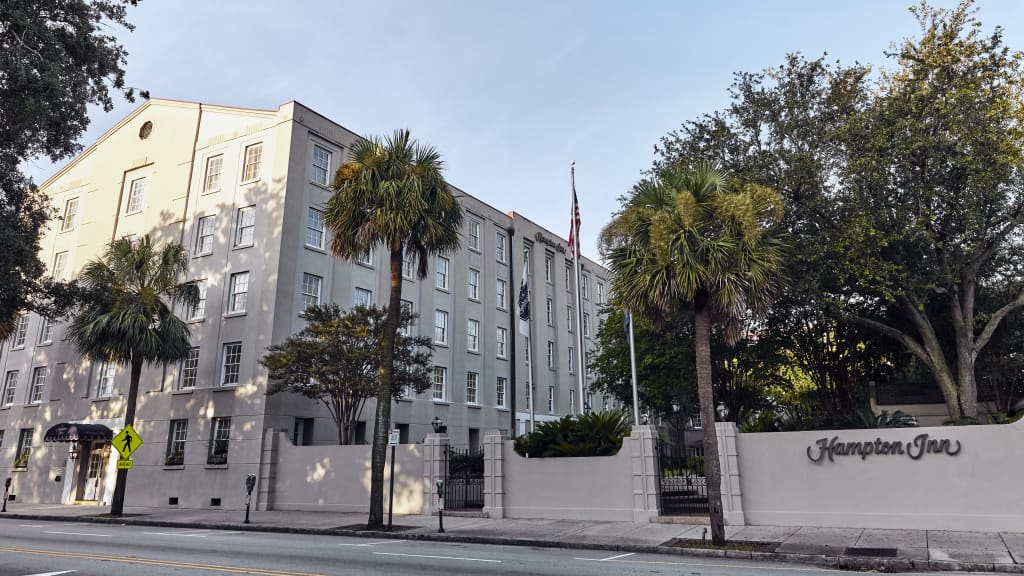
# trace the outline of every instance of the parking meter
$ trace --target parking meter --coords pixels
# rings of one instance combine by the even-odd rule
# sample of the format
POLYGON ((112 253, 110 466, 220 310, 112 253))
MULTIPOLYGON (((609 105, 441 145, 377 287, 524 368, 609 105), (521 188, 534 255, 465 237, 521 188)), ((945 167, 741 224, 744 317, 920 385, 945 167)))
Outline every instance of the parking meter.
POLYGON ((246 492, 246 513, 244 523, 246 524, 250 523, 250 511, 251 495, 255 487, 256 481, 256 475, 251 473, 246 476, 245 484, 246 492))
POLYGON ((443 519, 445 488, 445 482, 442 478, 435 481, 438 498, 439 533, 444 533, 443 519))
POLYGON ((10 488, 12 481, 12 477, 7 477, 4 482, 4 491, 3 498, 2 507, 0 507, 0 512, 6 512, 6 505, 8 500, 10 488))

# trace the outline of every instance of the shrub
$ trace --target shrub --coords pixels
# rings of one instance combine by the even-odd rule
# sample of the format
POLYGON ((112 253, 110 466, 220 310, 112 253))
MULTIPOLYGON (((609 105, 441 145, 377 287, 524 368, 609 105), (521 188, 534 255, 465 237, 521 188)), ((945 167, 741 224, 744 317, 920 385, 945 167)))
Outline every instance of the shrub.
POLYGON ((623 438, 631 432, 626 413, 621 411, 593 413, 579 416, 566 416, 556 421, 542 423, 530 434, 515 439, 515 451, 522 456, 539 457, 573 457, 614 455, 620 450, 623 438))

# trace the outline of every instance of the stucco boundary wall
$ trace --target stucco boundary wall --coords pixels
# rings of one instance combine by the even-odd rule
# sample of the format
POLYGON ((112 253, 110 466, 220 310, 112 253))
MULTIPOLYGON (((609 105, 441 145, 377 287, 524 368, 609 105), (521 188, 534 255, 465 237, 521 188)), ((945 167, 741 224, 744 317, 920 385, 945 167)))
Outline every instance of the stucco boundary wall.
MULTIPOLYGON (((738 476, 739 493, 726 504, 749 525, 760 525, 1024 532, 1024 420, 1005 425, 992 425, 771 433, 734 433, 735 441, 722 447, 722 457, 731 464, 729 474, 738 476)), ((723 424, 727 431, 735 425, 723 424)))

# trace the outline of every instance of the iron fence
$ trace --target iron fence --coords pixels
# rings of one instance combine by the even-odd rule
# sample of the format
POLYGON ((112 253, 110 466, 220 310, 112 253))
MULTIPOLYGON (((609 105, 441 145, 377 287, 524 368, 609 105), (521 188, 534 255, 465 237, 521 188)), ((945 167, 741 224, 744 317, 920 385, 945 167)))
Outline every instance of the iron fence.
POLYGON ((468 449, 464 450, 446 446, 445 509, 450 510, 478 510, 484 507, 484 454, 483 449, 472 450, 468 449))

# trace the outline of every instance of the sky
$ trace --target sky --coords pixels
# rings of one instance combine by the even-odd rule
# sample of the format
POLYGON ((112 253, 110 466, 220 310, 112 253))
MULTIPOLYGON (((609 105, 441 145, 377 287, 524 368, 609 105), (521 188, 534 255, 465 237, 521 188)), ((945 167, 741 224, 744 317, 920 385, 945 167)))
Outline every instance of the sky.
MULTIPOLYGON (((919 32, 905 0, 749 0, 688 1, 518 0, 510 2, 458 0, 387 0, 351 2, 347 0, 239 1, 146 0, 128 13, 136 31, 112 29, 128 50, 127 83, 156 97, 267 109, 295 99, 361 135, 384 134, 408 127, 415 138, 434 145, 443 156, 447 181, 505 212, 514 210, 566 238, 570 220, 570 163, 575 161, 584 254, 598 260, 597 236, 619 206, 618 201, 651 165, 658 139, 689 120, 728 106, 728 88, 735 72, 753 72, 780 65, 791 51, 843 62, 891 66, 884 53, 895 42, 919 32)), ((1024 1, 982 0, 977 5, 986 30, 1002 25, 1009 47, 1024 51, 1024 1)), ((88 145, 138 105, 121 100, 110 114, 95 108, 82 143, 88 145)), ((57 169, 38 158, 25 168, 40 183, 57 169)), ((954 1, 934 1, 934 5, 952 7, 954 1)))

